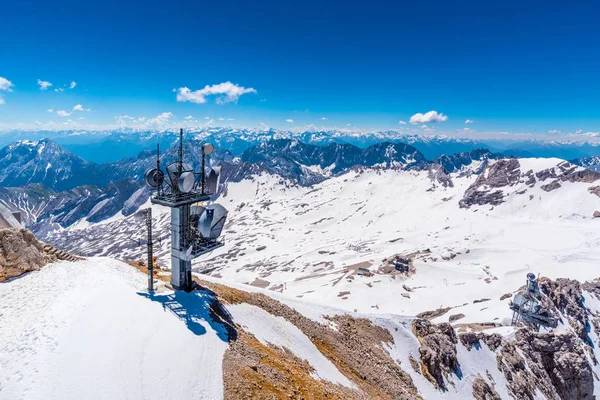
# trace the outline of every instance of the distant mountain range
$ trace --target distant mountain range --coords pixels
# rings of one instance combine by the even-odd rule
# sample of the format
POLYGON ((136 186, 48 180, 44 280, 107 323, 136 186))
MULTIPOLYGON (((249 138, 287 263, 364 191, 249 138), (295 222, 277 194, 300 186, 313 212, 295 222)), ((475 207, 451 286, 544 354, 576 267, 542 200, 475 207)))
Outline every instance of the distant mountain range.
MULTIPOLYGON (((79 221, 100 222, 117 214, 130 215, 146 202, 151 192, 142 183, 144 171, 156 165, 156 150, 144 150, 136 156, 113 162, 99 164, 85 161, 51 140, 44 139, 37 141, 22 141, 11 144, 0 150, 0 202, 13 211, 21 210, 24 223, 40 236, 60 227, 68 227, 79 221)), ((484 169, 488 161, 506 158, 501 154, 479 149, 439 156, 431 161, 414 146, 402 143, 380 142, 364 148, 344 143, 330 143, 324 146, 308 144, 296 139, 281 138, 262 142, 247 149, 237 156, 226 150, 216 149, 208 160, 209 165, 222 165, 222 182, 236 182, 261 173, 278 175, 294 184, 310 186, 354 168, 372 168, 414 170, 436 170, 429 176, 444 185, 451 184, 446 174, 477 174, 484 169)), ((196 169, 200 168, 202 140, 184 141, 184 159, 196 169)), ((161 150, 161 163, 163 167, 176 160, 178 147, 174 146, 161 150)), ((593 169, 600 167, 600 157, 571 160, 572 164, 579 165, 593 169)))
MULTIPOLYGON (((237 156, 253 146, 275 139, 290 139, 324 147, 330 143, 351 144, 362 149, 381 142, 404 143, 414 147, 430 160, 444 154, 467 152, 479 148, 485 148, 494 153, 523 158, 530 157, 554 157, 568 160, 600 155, 600 148, 595 142, 557 140, 553 141, 542 140, 486 139, 460 138, 443 135, 416 135, 394 130, 361 132, 346 130, 323 130, 315 129, 286 131, 273 129, 243 129, 216 127, 190 127, 185 130, 186 139, 212 142, 218 148, 229 151, 232 155, 237 156)), ((178 138, 178 130, 168 129, 160 130, 121 128, 103 131, 72 130, 60 131, 41 130, 37 131, 14 130, 0 133, 0 146, 24 139, 37 140, 48 138, 58 143, 71 152, 90 162, 100 163, 117 161, 124 158, 135 157, 142 150, 154 149, 157 143, 166 148, 172 146, 178 138)))

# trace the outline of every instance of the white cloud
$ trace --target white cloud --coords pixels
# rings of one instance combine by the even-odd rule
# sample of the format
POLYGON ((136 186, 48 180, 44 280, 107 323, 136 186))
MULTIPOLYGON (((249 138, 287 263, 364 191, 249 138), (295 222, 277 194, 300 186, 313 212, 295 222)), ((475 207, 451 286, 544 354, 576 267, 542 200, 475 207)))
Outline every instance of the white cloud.
POLYGON ((78 84, 74 81, 71 81, 70 86, 69 84, 69 89, 74 89, 77 85, 78 84))
POLYGON ((228 118, 228 121, 232 121, 235 119, 233 118, 228 118))
POLYGON ((261 99, 260 102, 265 102, 268 100, 266 99, 261 99))
POLYGON ((71 112, 67 112, 64 110, 59 110, 55 113, 60 117, 66 117, 71 115, 73 113, 71 112))
POLYGON ((203 118, 206 120, 210 120, 210 117, 207 116, 203 118))
POLYGON ((52 85, 51 83, 47 81, 43 81, 39 79, 38 78, 37 82, 40 87, 40 90, 46 90, 52 85))
POLYGON ((347 123, 347 126, 351 126, 351 124, 349 123, 347 123))
POLYGON ((191 116, 186 116, 185 118, 186 120, 190 120, 193 119, 193 116, 189 115, 191 116))
POLYGON ((138 120, 138 122, 142 122, 146 120, 146 118, 144 117, 139 117, 138 120))
POLYGON ((54 112, 52 108, 51 108, 46 111, 52 113, 54 112))
POLYGON ((555 135, 562 134, 563 132, 559 130, 550 130, 549 129, 548 134, 555 135))
POLYGON ((433 110, 424 114, 420 113, 417 113, 410 117, 409 123, 414 124, 429 123, 440 122, 445 122, 449 118, 445 115, 434 110, 433 110))
POLYGON ((237 102, 241 95, 249 93, 258 93, 254 88, 246 88, 227 81, 227 82, 209 86, 207 84, 203 89, 192 91, 186 87, 182 87, 174 90, 177 94, 176 98, 178 102, 190 102, 198 104, 203 104, 207 102, 207 97, 212 96, 216 96, 215 103, 220 104, 231 102, 237 102))
POLYGON ((464 123, 466 124, 470 124, 474 123, 474 121, 469 119, 466 119, 464 123))
POLYGON ((224 121, 225 119, 221 117, 222 118, 217 119, 220 121, 224 121))
POLYGON ((401 120, 399 122, 400 125, 406 125, 406 122, 401 120))
POLYGON ((62 88, 57 88, 53 90, 56 92, 64 92, 64 89, 62 88))
POLYGON ((463 131, 468 133, 473 132, 475 132, 473 129, 469 128, 463 128, 463 131))
MULTIPOLYGON (((11 81, 7 80, 6 78, 0 77, 0 91, 3 91, 12 92, 12 91, 11 87, 14 86, 11 81)), ((4 105, 6 103, 4 98, 0 93, 0 105, 4 105)))
POLYGON ((327 120, 327 117, 322 117, 321 120, 327 120))
POLYGON ((92 110, 88 109, 84 109, 82 105, 81 104, 77 104, 77 105, 73 107, 72 112, 77 111, 88 112, 92 110))
POLYGON ((419 127, 422 129, 427 129, 428 127, 428 126, 424 124, 419 127))
POLYGON ((12 82, 5 78, 1 77, 0 78, 0 90, 9 92, 13 92, 12 91, 11 87, 15 85, 12 84, 12 82))
POLYGON ((286 119, 285 122, 289 123, 293 123, 294 121, 291 119, 286 119))
POLYGON ((159 125, 159 126, 167 124, 173 115, 171 112, 164 112, 153 118, 151 118, 146 121, 147 126, 148 125, 159 125))

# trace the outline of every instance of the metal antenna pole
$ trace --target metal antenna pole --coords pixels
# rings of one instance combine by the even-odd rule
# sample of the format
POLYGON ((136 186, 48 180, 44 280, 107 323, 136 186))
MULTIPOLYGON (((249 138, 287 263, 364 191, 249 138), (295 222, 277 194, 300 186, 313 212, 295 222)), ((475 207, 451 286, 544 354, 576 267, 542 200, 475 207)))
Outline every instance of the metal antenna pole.
POLYGON ((152 230, 152 217, 151 208, 146 209, 146 218, 148 237, 147 243, 148 263, 148 291, 150 292, 154 290, 153 287, 153 253, 152 230))
POLYGON ((206 178, 205 171, 205 160, 206 156, 203 148, 202 157, 201 176, 201 193, 204 194, 205 194, 205 176, 206 178))
POLYGON ((184 129, 180 128, 180 140, 178 158, 179 158, 178 163, 178 170, 179 176, 180 176, 182 172, 183 148, 183 130, 184 129))
MULTIPOLYGON (((157 171, 161 172, 160 171, 160 151, 159 142, 157 142, 157 152, 156 167, 157 171)), ((157 185, 157 195, 160 195, 160 190, 161 184, 157 185)))

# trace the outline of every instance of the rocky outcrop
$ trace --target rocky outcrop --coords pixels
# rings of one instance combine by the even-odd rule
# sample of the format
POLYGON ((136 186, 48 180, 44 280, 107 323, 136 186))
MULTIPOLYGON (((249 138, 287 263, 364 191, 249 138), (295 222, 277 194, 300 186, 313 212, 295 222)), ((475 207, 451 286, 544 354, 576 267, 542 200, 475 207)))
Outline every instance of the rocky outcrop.
POLYGON ((498 189, 508 186, 512 186, 518 183, 521 174, 519 161, 516 159, 502 159, 487 167, 476 180, 465 192, 464 196, 459 202, 460 208, 467 208, 473 205, 500 205, 503 201, 504 195, 503 191, 498 189))
MULTIPOLYGON (((547 168, 537 172, 530 170, 523 173, 520 169, 520 162, 516 159, 501 159, 490 165, 480 174, 476 180, 465 192, 464 196, 459 202, 460 208, 467 208, 473 205, 490 205, 495 206, 502 203, 506 194, 503 189, 519 184, 524 184, 531 188, 538 182, 551 181, 542 185, 541 189, 548 193, 561 188, 561 182, 574 182, 591 183, 600 179, 600 173, 587 170, 564 161, 551 168, 547 168)), ((588 189, 592 194, 600 195, 600 189, 597 185, 588 189)), ((523 194, 527 190, 517 191, 517 194, 523 194)))
MULTIPOLYGON (((391 357, 382 344, 392 344, 394 340, 389 331, 373 324, 370 320, 343 315, 324 317, 330 322, 326 324, 319 323, 304 316, 294 309, 261 293, 249 293, 212 282, 197 280, 199 284, 212 290, 224 303, 247 303, 261 308, 271 314, 286 319, 303 332, 324 356, 328 358, 333 364, 361 390, 362 398, 388 398, 410 400, 421 399, 409 374, 391 357)), ((271 363, 266 357, 252 358, 249 363, 238 360, 232 376, 238 380, 243 379, 250 385, 257 380, 256 372, 267 382, 272 376, 273 364, 266 368, 256 363, 271 363), (253 381, 248 383, 248 377, 253 381)), ((291 394, 290 398, 334 398, 336 397, 311 397, 299 392, 291 394)), ((226 391, 225 398, 254 398, 251 396, 231 397, 226 391)), ((225 355, 226 359, 230 356, 232 346, 225 355)), ((234 386, 238 389, 243 382, 234 386)), ((265 398, 282 398, 280 397, 261 397, 265 398)))
POLYGON ((0 282, 19 276, 27 272, 38 270, 47 264, 59 260, 63 260, 76 261, 78 258, 37 240, 33 233, 26 229, 18 229, 10 228, 8 229, 0 229, 0 282))
POLYGON ((479 375, 475 379, 473 383, 473 388, 472 392, 473 396, 476 400, 501 400, 501 398, 494 388, 490 387, 490 385, 479 375))
POLYGON ((455 187, 449 175, 445 172, 443 167, 439 164, 432 164, 429 166, 428 175, 429 179, 435 184, 438 184, 445 188, 448 187, 455 187))
POLYGON ((563 278, 552 280, 543 277, 539 282, 541 292, 545 294, 547 299, 551 301, 553 307, 563 315, 574 329, 580 339, 587 343, 591 342, 587 329, 590 323, 587 311, 583 301, 583 297, 581 285, 579 281, 563 278))
POLYGON ((536 175, 539 180, 543 181, 549 178, 557 179, 561 181, 591 183, 600 179, 600 173, 586 169, 573 165, 565 161, 558 164, 556 167, 540 171, 536 175))
POLYGON ((413 330, 421 345, 419 349, 422 365, 422 372, 424 376, 440 389, 445 389, 446 385, 444 377, 452 373, 456 374, 460 373, 460 367, 457 356, 456 345, 458 341, 455 331, 450 324, 444 323, 436 325, 426 320, 416 320, 413 324, 413 330))
POLYGON ((594 384, 591 366, 587 360, 580 341, 572 333, 543 333, 533 332, 526 329, 520 329, 517 333, 515 342, 505 342, 500 351, 499 368, 505 375, 509 389, 516 398, 533 399, 537 389, 550 399, 562 399, 566 400, 593 399, 594 384))

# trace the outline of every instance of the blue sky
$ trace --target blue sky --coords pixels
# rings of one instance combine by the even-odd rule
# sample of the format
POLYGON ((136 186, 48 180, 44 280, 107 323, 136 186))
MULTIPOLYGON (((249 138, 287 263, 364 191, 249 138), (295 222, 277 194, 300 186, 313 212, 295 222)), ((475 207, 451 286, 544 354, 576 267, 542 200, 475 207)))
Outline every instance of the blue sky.
POLYGON ((497 132, 546 134, 550 131, 593 133, 600 131, 600 29, 597 22, 600 6, 590 2, 569 2, 397 1, 339 2, 333 1, 249 2, 227 1, 215 2, 79 1, 53 3, 37 1, 4 2, 1 14, 0 66, 0 128, 54 126, 108 127, 119 123, 136 125, 192 123, 256 127, 264 125, 280 128, 304 127, 311 124, 324 128, 401 129, 452 134, 472 129, 471 135, 497 132), (431 122, 409 124, 410 117, 418 113, 427 115, 419 121, 429 121, 433 110, 444 115, 431 122), (52 83, 44 91, 38 81, 52 83))

